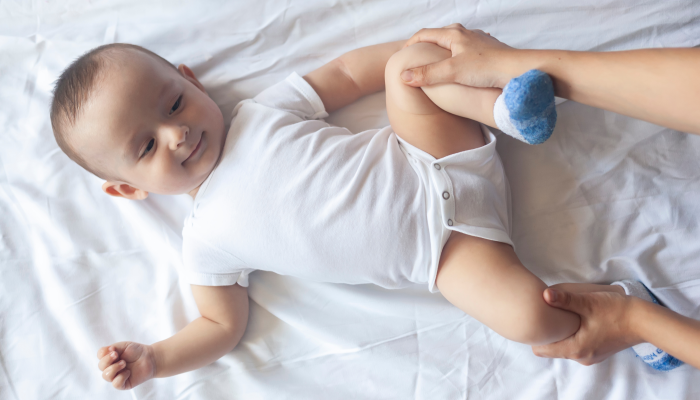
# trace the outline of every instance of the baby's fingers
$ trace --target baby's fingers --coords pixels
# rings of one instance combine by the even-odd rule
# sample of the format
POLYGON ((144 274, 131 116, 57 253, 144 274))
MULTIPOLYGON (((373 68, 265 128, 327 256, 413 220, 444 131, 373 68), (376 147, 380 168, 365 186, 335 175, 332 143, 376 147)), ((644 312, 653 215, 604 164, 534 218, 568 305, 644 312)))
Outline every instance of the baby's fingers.
POLYGON ((103 371, 109 366, 115 362, 116 362, 118 358, 118 354, 114 351, 112 351, 103 356, 98 363, 98 368, 102 371, 103 371))
POLYGON ((109 382, 113 382, 113 380, 119 371, 123 370, 125 368, 126 364, 125 360, 120 360, 120 361, 111 365, 106 368, 105 369, 102 375, 103 379, 109 382))
POLYGON ((106 346, 99 348, 97 354, 97 358, 100 359, 102 358, 110 352, 113 351, 117 350, 116 349, 114 346, 110 345, 111 346, 106 346))
POLYGON ((123 390, 126 389, 130 389, 130 387, 126 387, 126 382, 129 377, 130 377, 131 371, 127 369, 121 371, 114 379, 112 382, 113 387, 117 389, 123 390))

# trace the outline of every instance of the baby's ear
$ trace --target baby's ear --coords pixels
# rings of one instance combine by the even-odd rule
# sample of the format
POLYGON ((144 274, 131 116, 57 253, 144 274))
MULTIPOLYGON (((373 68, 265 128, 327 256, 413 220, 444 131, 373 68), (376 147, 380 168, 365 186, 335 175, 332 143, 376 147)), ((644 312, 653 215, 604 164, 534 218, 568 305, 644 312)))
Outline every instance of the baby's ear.
POLYGON ((121 197, 133 200, 142 200, 148 197, 149 193, 140 189, 135 188, 125 183, 121 183, 117 182, 107 181, 102 186, 103 191, 107 194, 113 196, 117 197, 121 197))
POLYGON ((180 64, 177 69, 186 79, 190 81, 201 90, 206 93, 206 91, 203 85, 199 82, 194 73, 190 68, 183 64, 180 64))

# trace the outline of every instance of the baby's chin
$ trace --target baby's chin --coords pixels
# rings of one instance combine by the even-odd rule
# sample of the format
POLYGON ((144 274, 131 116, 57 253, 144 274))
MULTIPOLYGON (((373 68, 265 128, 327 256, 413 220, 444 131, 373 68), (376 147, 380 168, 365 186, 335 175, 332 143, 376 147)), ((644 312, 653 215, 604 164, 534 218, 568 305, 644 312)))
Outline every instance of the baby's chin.
POLYGON ((189 194, 193 191, 199 188, 209 175, 207 174, 204 178, 200 180, 194 181, 195 183, 188 182, 188 185, 174 185, 166 187, 157 187, 148 192, 150 193, 162 195, 176 195, 189 194))
POLYGON ((168 186, 164 187, 155 188, 150 192, 163 195, 174 195, 189 194, 196 190, 198 190, 214 169, 215 164, 211 166, 205 174, 203 174, 196 179, 194 179, 185 183, 183 182, 178 182, 168 186))

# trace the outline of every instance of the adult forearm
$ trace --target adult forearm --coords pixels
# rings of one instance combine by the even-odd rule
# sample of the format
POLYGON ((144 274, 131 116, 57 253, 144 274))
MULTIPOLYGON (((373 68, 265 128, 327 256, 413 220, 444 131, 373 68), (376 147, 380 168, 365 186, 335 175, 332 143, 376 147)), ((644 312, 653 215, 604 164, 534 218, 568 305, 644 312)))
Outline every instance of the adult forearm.
POLYGON ((631 328, 635 335, 639 336, 643 341, 651 343, 679 359, 695 367, 700 369, 700 322, 683 316, 663 307, 639 300, 635 302, 632 308, 631 328))
POLYGON ((696 111, 700 100, 700 76, 697 72, 700 67, 700 49, 650 49, 614 52, 582 52, 551 50, 521 50, 510 52, 510 58, 504 67, 508 69, 508 75, 516 76, 530 69, 536 68, 548 73, 553 78, 557 95, 574 101, 626 115, 685 132, 700 134, 700 113, 696 111))
POLYGON ((233 349, 241 339, 245 330, 245 325, 233 327, 227 327, 206 318, 200 317, 189 324, 175 335, 165 340, 153 344, 156 362, 156 377, 167 377, 196 369, 212 363, 233 349))

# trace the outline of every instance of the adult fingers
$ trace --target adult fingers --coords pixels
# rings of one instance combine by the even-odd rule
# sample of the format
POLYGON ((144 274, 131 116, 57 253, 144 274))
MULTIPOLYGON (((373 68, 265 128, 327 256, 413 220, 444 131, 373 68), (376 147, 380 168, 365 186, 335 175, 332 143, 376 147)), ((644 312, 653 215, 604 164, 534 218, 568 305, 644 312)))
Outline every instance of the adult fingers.
POLYGON ((559 358, 576 359, 573 355, 575 351, 575 344, 573 336, 566 339, 553 343, 545 345, 533 346, 532 351, 536 356, 546 358, 559 358))
POLYGON ((426 42, 433 43, 448 50, 451 50, 451 45, 462 32, 457 28, 449 28, 426 28, 422 29, 415 34, 405 43, 404 48, 419 42, 426 42))
POLYGON ((581 314, 585 314, 588 309, 588 303, 585 297, 580 294, 567 292, 562 290, 556 290, 551 288, 547 288, 544 293, 544 299, 551 306, 581 314))
POLYGON ((103 356, 98 363, 98 368, 102 371, 103 371, 109 366, 113 364, 118 358, 118 354, 115 352, 110 352, 103 356))
POLYGON ((441 83, 450 83, 455 82, 455 66, 453 62, 454 58, 450 58, 433 64, 430 64, 403 71, 400 76, 404 83, 410 86, 417 87, 431 85, 441 83))

